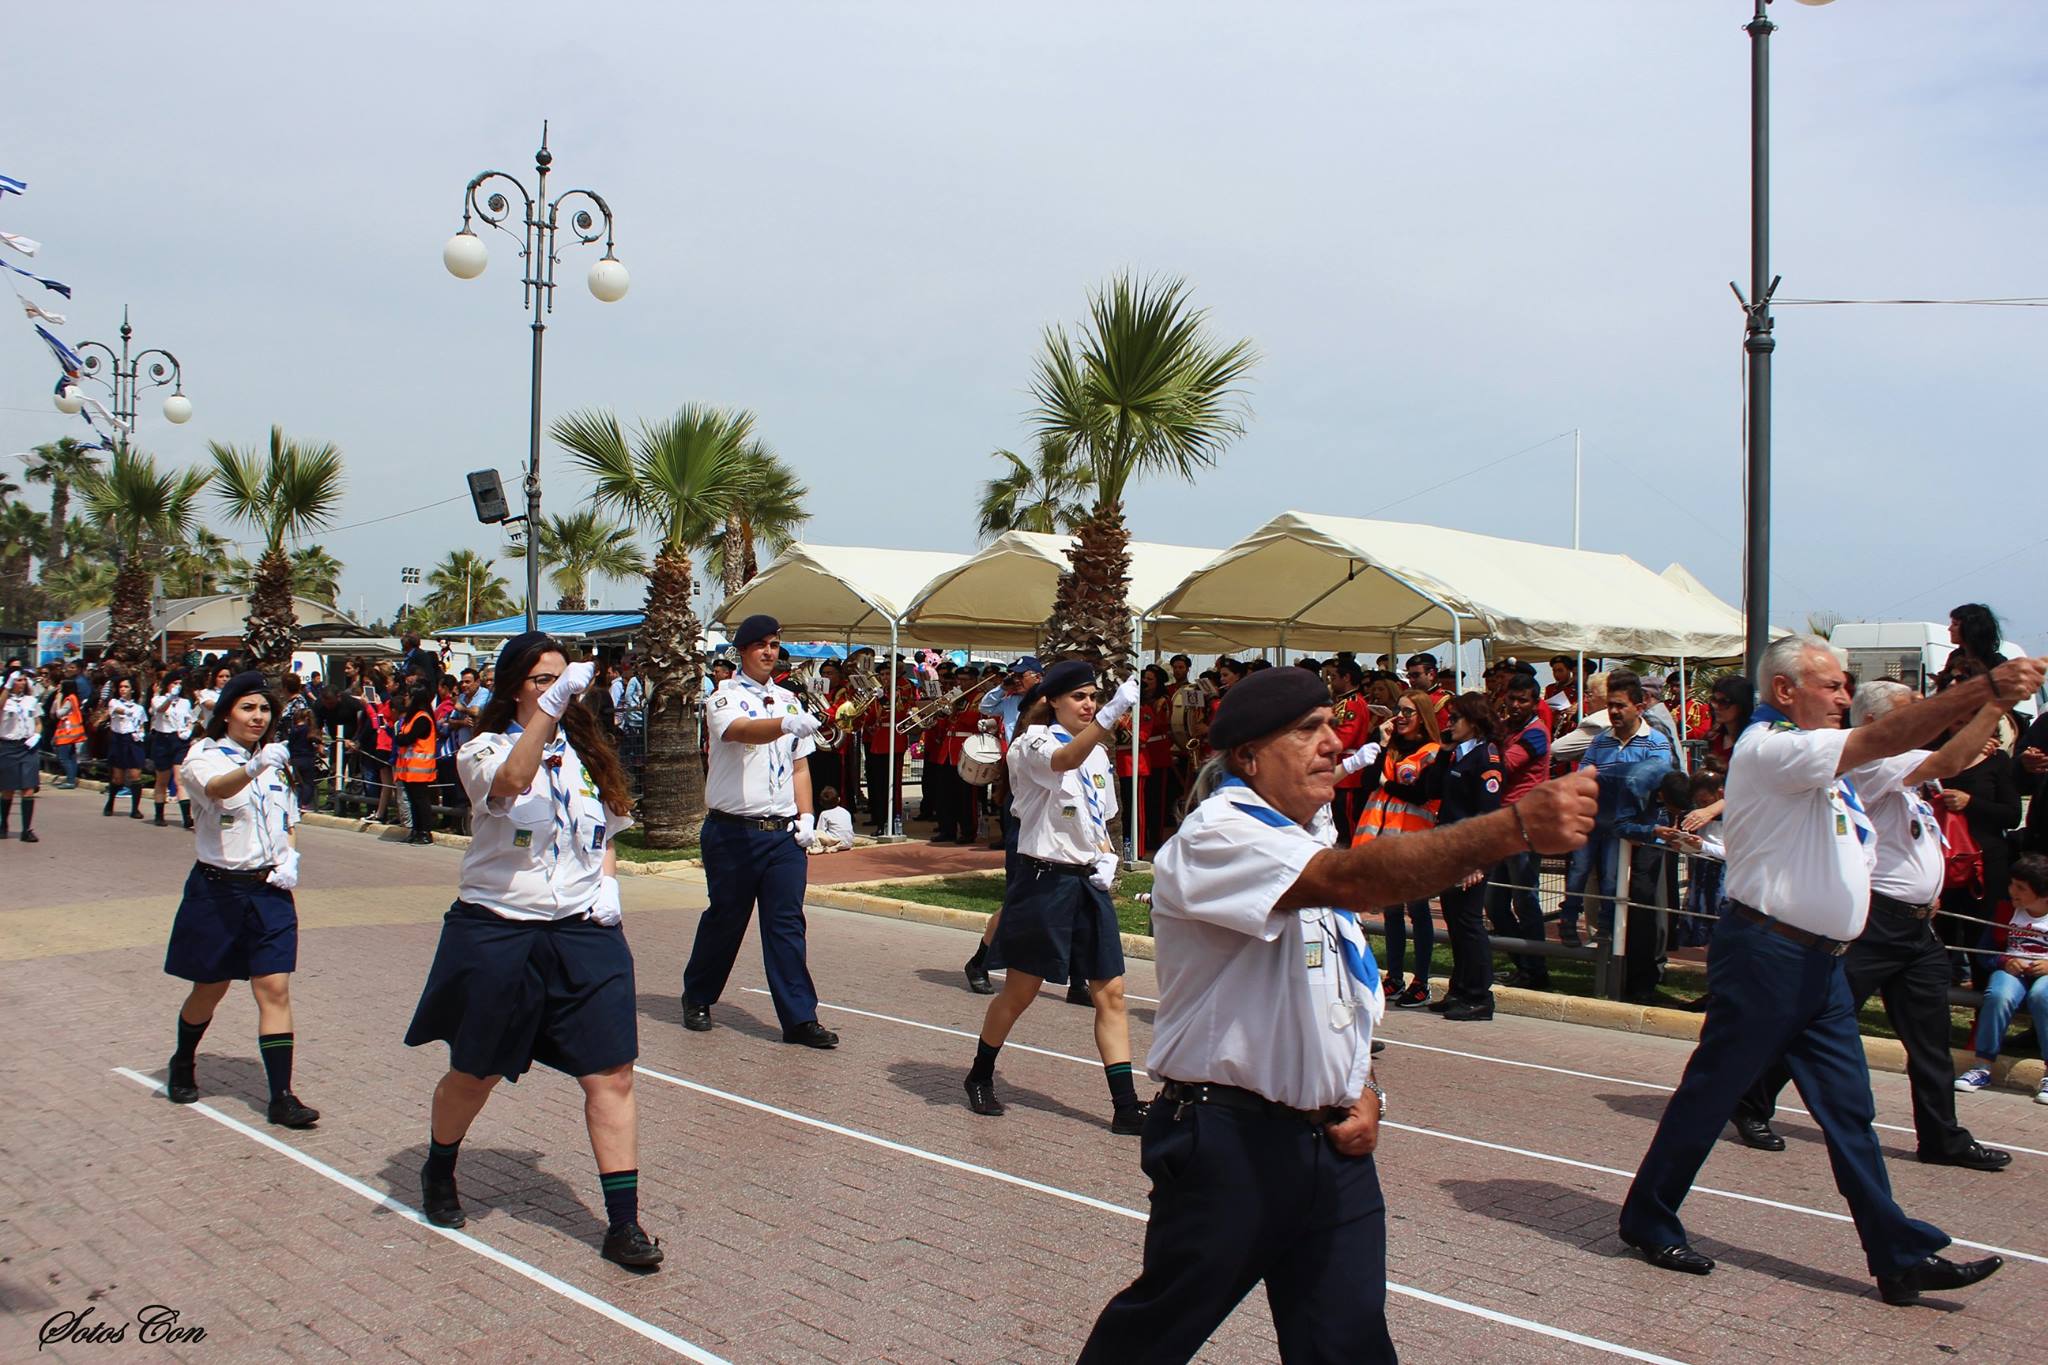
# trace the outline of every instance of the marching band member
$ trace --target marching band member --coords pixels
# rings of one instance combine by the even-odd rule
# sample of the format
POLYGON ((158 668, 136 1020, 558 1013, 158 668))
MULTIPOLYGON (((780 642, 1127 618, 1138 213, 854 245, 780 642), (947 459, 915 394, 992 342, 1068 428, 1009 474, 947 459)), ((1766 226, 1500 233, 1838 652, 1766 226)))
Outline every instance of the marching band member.
POLYGON ((259 1011, 259 1050, 269 1086, 268 1121, 287 1128, 310 1128, 320 1116, 290 1091, 295 1044, 288 980, 296 965, 298 925, 292 890, 298 883, 299 860, 294 834, 299 814, 289 775, 289 751, 277 736, 276 707, 260 672, 234 674, 220 690, 204 737, 187 752, 180 773, 182 788, 200 808, 196 828, 197 862, 188 875, 167 948, 164 972, 194 983, 178 1015, 176 1049, 168 1065, 167 1094, 173 1103, 188 1104, 198 1099, 195 1069, 197 1046, 234 979, 248 979, 259 1011))
POLYGON ((1254 1285, 1265 1281, 1282 1361, 1392 1362, 1396 1355, 1386 1321, 1386 1209, 1373 1159, 1386 1099, 1372 1072, 1371 1036, 1385 997, 1356 912, 1415 900, 1518 851, 1560 853, 1583 841, 1596 809, 1591 776, 1548 784, 1511 809, 1339 851, 1329 809, 1342 750, 1326 685, 1306 669, 1280 667, 1253 672, 1220 702, 1208 735, 1216 755, 1196 778, 1196 807, 1156 859, 1153 907, 1160 999, 1147 1072, 1163 1086, 1143 1126, 1142 1166, 1153 1181, 1141 1276, 1105 1306, 1079 1359, 1086 1365, 1188 1361, 1254 1285))
POLYGON ((4 700, 0 700, 0 838, 6 837, 14 799, 20 797, 22 814, 21 843, 40 842, 32 827, 36 794, 39 788, 38 746, 42 731, 41 705, 33 694, 30 676, 25 670, 11 674, 5 685, 4 700))
POLYGON ((794 694, 770 682, 780 646, 779 624, 770 616, 754 615, 742 622, 733 636, 741 671, 714 691, 707 713, 709 767, 705 790, 708 812, 700 838, 709 896, 683 977, 682 1004, 684 1028, 700 1032, 711 1028, 710 1008, 723 994, 746 929, 758 902, 767 982, 785 1042, 823 1049, 836 1048, 840 1037, 817 1022, 817 996, 808 968, 803 900, 807 882, 807 850, 814 838, 815 816, 807 759, 821 723, 802 708, 794 694))
POLYGON ((466 1221, 454 1174, 460 1144, 500 1078, 515 1082, 537 1061, 578 1079, 608 1218, 601 1256, 631 1269, 652 1270, 665 1254, 638 1222, 637 1115, 632 1076, 638 1045, 633 960, 623 932, 613 839, 631 824, 631 798, 623 768, 592 710, 575 702, 595 678, 592 662, 569 664, 559 643, 537 631, 508 640, 498 657, 495 693, 457 757, 458 774, 471 800, 474 835, 463 860, 458 897, 446 914, 436 954, 405 1041, 409 1047, 446 1040, 451 1065, 432 1093, 429 1151, 421 1173, 423 1213, 435 1226, 462 1227, 466 1221))
POLYGON ((1069 660, 1054 664, 1024 697, 1018 732, 1007 757, 1019 830, 1019 874, 1009 880, 988 966, 1009 968, 1001 992, 989 1002, 973 1065, 964 1082, 969 1106, 976 1114, 999 1116, 1006 1107, 994 1096, 993 1075, 997 1055, 1016 1021, 1036 997, 1042 980, 1065 981, 1073 963, 1094 1000, 1096 1039, 1113 1101, 1112 1132, 1135 1136, 1143 1126, 1146 1108, 1137 1098, 1132 1078, 1120 931, 1111 896, 1120 862, 1108 830, 1119 808, 1106 747, 1118 720, 1136 703, 1140 685, 1135 675, 1126 679, 1109 701, 1098 704, 1095 671, 1085 661, 1069 660))

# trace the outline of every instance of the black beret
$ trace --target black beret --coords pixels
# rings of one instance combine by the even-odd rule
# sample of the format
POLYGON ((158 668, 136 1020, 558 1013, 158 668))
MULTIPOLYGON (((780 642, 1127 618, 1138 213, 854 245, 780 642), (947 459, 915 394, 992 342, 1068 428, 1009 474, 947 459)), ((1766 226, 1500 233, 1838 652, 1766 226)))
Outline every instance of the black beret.
POLYGON ((764 614, 755 614, 744 619, 731 639, 735 648, 744 648, 780 633, 780 624, 774 617, 764 614))
POLYGON ((257 671, 247 671, 235 675, 223 686, 215 703, 215 714, 225 719, 237 701, 243 697, 255 693, 267 694, 268 682, 264 675, 257 671))
POLYGON ((515 678, 515 667, 526 655, 537 652, 541 646, 549 643, 549 638, 543 631, 529 631, 507 640, 502 647, 496 663, 496 670, 499 692, 516 691, 518 682, 523 679, 525 668, 519 669, 515 678))
POLYGON ((1209 728, 1208 743, 1213 750, 1222 752, 1265 737, 1290 726, 1315 709, 1333 705, 1331 694, 1318 673, 1290 665, 1254 671, 1225 692, 1209 728))
POLYGON ((1048 699, 1066 695, 1090 685, 1097 678, 1093 667, 1083 660, 1071 659, 1054 663, 1043 673, 1039 682, 1026 692, 1020 707, 1027 709, 1039 699, 1048 699))

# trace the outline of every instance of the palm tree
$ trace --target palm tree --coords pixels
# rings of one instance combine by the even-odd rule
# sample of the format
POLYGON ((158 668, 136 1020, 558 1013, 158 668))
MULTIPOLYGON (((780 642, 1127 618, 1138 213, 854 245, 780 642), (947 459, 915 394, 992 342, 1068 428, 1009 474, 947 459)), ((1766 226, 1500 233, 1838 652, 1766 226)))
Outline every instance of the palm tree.
POLYGON ((25 474, 30 483, 47 483, 51 485, 50 518, 48 548, 44 556, 46 570, 64 564, 68 558, 65 543, 71 489, 84 471, 99 468, 98 454, 72 437, 62 437, 56 441, 34 447, 25 474))
POLYGON ((984 485, 978 509, 978 534, 985 540, 1014 529, 1052 535, 1070 533, 1087 516, 1088 468, 1075 455, 1071 441, 1041 434, 1031 461, 1003 448, 992 453, 1006 465, 1000 475, 984 485))
POLYGON ((430 591, 420 604, 421 612, 437 627, 452 623, 465 624, 475 620, 487 620, 512 614, 515 608, 508 581, 494 573, 494 561, 469 548, 450 551, 426 578, 430 591))
POLYGON ((32 558, 43 552, 48 540, 48 517, 18 500, 0 506, 0 576, 25 583, 29 580, 32 558))
POLYGON ((291 553, 291 581, 294 594, 333 606, 337 601, 340 576, 345 566, 320 544, 299 547, 291 553))
POLYGON ((731 597, 758 572, 757 546, 765 547, 773 556, 788 548, 809 516, 803 505, 809 491, 793 470, 758 440, 750 442, 743 456, 745 463, 745 486, 710 541, 707 569, 721 577, 726 597, 731 597))
POLYGON ((229 518, 257 532, 264 543, 252 579, 245 642, 261 668, 275 683, 287 669, 299 639, 293 592, 293 567, 285 543, 329 524, 340 500, 343 485, 341 452, 333 444, 304 445, 286 438, 280 427, 272 425, 267 449, 241 451, 220 442, 210 443, 222 506, 229 518))
POLYGON ((71 616, 107 603, 113 594, 116 578, 114 562, 110 555, 80 554, 74 552, 69 562, 43 573, 40 585, 60 613, 71 616))
POLYGON ((548 568, 550 580, 560 594, 557 611, 583 611, 587 602, 590 579, 596 575, 617 579, 639 576, 646 569, 630 528, 605 519, 596 506, 586 506, 569 515, 544 518, 527 541, 507 547, 507 558, 524 560, 533 540, 538 540, 542 564, 548 568))
POLYGON ((4 473, 0 473, 0 507, 4 507, 13 495, 21 491, 20 485, 16 484, 4 473))
POLYGON ((554 424, 554 438, 596 481, 594 497, 598 506, 617 509, 657 539, 638 648, 647 690, 646 755, 642 817, 649 847, 676 848, 688 843, 703 815, 703 774, 698 751, 698 713, 702 682, 701 625, 692 607, 692 550, 706 543, 744 491, 753 421, 751 414, 690 404, 666 421, 642 424, 629 443, 614 415, 598 412, 573 413, 554 424))
POLYGON ((132 663, 148 656, 152 642, 151 587, 159 560, 166 550, 183 542, 196 528, 196 501, 213 476, 211 471, 192 469, 177 471, 159 470, 154 457, 125 444, 116 449, 108 465, 82 474, 74 486, 92 522, 111 542, 115 569, 110 617, 109 656, 132 663))
POLYGON ((227 579, 236 569, 247 570, 247 562, 231 555, 234 543, 203 525, 195 529, 189 539, 169 551, 162 569, 165 594, 170 597, 208 596, 222 591, 227 579))
POLYGON ((1046 650, 1097 654, 1113 672, 1122 672, 1130 655, 1130 625, 1126 591, 1130 564, 1123 498, 1133 479, 1163 473, 1191 480, 1243 432, 1245 411, 1239 386, 1258 358, 1248 339, 1223 346, 1208 336, 1206 313, 1190 305, 1183 279, 1138 281, 1121 274, 1091 297, 1089 319, 1076 339, 1057 326, 1047 329, 1033 381, 1038 437, 1064 441, 1085 467, 1093 505, 1079 525, 1046 627, 1046 650))

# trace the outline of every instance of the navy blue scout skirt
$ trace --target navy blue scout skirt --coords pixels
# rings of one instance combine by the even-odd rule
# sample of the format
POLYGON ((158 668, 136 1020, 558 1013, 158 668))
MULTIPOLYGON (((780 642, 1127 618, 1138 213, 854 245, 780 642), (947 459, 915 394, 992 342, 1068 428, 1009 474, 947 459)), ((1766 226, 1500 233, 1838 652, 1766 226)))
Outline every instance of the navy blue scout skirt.
POLYGON ((141 740, 134 734, 109 732, 106 760, 111 768, 126 770, 142 769, 145 765, 145 756, 141 740))
POLYGON ((148 765, 154 772, 163 773, 172 771, 183 759, 192 742, 189 737, 183 737, 171 732, 151 731, 148 744, 148 765))
POLYGON ((601 926, 583 917, 553 920, 516 920, 458 899, 447 912, 433 964, 405 1041, 408 1047, 446 1040, 453 1069, 475 1077, 500 1076, 515 1082, 535 1061, 577 1078, 631 1062, 637 1058, 637 1001, 632 958, 621 926, 601 926))
POLYGON ((268 884, 259 877, 231 874, 202 863, 193 865, 170 935, 164 969, 167 974, 200 984, 294 971, 296 964, 298 925, 292 893, 268 884))
POLYGON ((39 785, 39 761, 37 749, 22 740, 0 740, 0 791, 35 791, 39 785))
POLYGON ((1010 968, 1060 984, 1068 981, 1070 968, 1081 980, 1110 980, 1126 974, 1119 929, 1111 896, 1088 880, 1091 867, 1047 863, 1020 855, 1015 873, 1008 878, 1000 921, 987 963, 990 968, 1010 968))

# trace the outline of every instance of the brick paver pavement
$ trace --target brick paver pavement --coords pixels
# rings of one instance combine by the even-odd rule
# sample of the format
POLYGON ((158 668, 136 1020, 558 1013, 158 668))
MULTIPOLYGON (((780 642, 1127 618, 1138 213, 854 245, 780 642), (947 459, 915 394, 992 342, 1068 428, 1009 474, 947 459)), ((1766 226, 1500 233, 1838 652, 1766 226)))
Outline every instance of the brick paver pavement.
MULTIPOLYGON (((1137 1270, 1146 1187, 1133 1141, 1111 1138, 1086 1013, 1049 994, 1021 1023, 999 1078, 1013 1111, 999 1122, 968 1115, 958 1088, 983 1005, 958 975, 970 940, 960 932, 820 909, 811 914, 813 970, 845 1046, 830 1055, 780 1045, 751 943, 709 1035, 681 1031, 675 993, 703 890, 687 870, 628 880, 624 896, 640 977, 642 1218, 671 1252, 660 1274, 637 1278, 597 1258, 602 1212, 574 1085, 545 1069, 497 1094, 469 1136, 460 1169, 475 1240, 554 1282, 549 1285, 432 1231, 196 1110, 176 1109, 114 1068, 160 1077, 180 985, 161 974, 162 943, 191 846, 182 832, 99 816, 96 799, 56 795, 40 803, 41 845, 0 844, 0 1080, 10 1101, 0 1119, 0 1360, 31 1359, 39 1326, 62 1311, 129 1325, 125 1345, 52 1345, 45 1360, 675 1360, 674 1351, 563 1293, 569 1287, 710 1353, 739 1360, 1070 1360, 1100 1304, 1137 1270), (173 1306, 203 1342, 143 1347, 131 1319, 151 1303, 173 1306)), ((1696 1192, 1688 1224, 1723 1267, 1705 1281, 1659 1273, 1624 1253, 1612 1231, 1620 1197, 1688 1048, 1679 1043, 1515 1017, 1469 1026, 1401 1013, 1381 1065, 1393 1102, 1381 1153, 1394 1281, 1510 1320, 1397 1295, 1390 1314, 1405 1360, 1515 1362, 1627 1358, 1517 1326, 1535 1322, 1649 1355, 1684 1360, 2031 1360, 2048 1265, 2025 1260, 1942 1308, 1888 1309, 1875 1299, 1810 1120, 1787 1115, 1788 1152, 1770 1156, 1723 1143, 1701 1184, 1831 1216, 1696 1192)), ((327 1117, 307 1134, 268 1129, 247 993, 231 994, 201 1050, 201 1083, 211 1108, 379 1193, 414 1203, 429 1092, 446 1056, 400 1045, 455 878, 456 855, 318 828, 305 833, 297 1089, 327 1117)), ((2015 1094, 1962 1097, 1978 1135, 2034 1148, 1996 1177, 1919 1167, 1907 1133, 1883 1133, 1901 1200, 1961 1238, 2048 1255, 2048 1113, 2015 1094)), ((1256 1295, 1236 1312, 1202 1358, 1227 1362, 1272 1360, 1271 1325, 1256 1295)), ((1876 1077, 1881 1120, 1910 1123, 1903 1077, 1876 1077)), ((1151 964, 1133 962, 1130 990, 1152 995, 1151 964)), ((1152 1015, 1140 1000, 1132 1021, 1141 1057, 1152 1015)))

